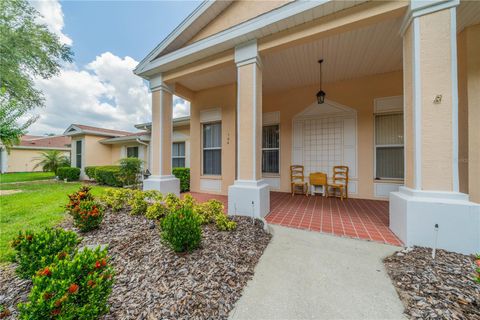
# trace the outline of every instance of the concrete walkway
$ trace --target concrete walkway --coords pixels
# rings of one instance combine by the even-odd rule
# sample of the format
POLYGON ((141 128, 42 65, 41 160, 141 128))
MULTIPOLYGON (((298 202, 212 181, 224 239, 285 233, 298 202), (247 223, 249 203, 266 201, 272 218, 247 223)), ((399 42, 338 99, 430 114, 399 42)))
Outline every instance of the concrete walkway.
POLYGON ((404 319, 403 306, 382 264, 382 259, 400 248, 392 246, 359 240, 337 237, 320 233, 277 226, 270 226, 273 230, 273 239, 256 267, 254 277, 247 285, 240 300, 230 314, 230 319, 404 319))

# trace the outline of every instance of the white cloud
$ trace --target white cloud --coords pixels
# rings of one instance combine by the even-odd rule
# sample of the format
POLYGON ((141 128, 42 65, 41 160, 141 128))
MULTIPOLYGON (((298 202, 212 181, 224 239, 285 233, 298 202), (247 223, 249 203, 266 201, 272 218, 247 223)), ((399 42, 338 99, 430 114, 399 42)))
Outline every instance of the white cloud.
POLYGON ((67 45, 72 45, 73 40, 63 33, 64 22, 64 18, 62 8, 60 3, 56 0, 44 0, 40 1, 36 0, 34 1, 32 0, 31 3, 36 10, 40 13, 41 17, 38 19, 40 23, 46 24, 50 31, 58 35, 61 42, 67 45))
POLYGON ((188 116, 190 115, 190 102, 189 102, 178 97, 174 96, 173 107, 173 118, 188 116))
MULTIPOLYGON (((130 57, 121 58, 107 51, 81 69, 74 64, 66 65, 58 76, 46 80, 42 79, 36 80, 36 85, 44 94, 46 101, 46 108, 36 110, 40 117, 29 129, 30 134, 61 133, 72 123, 84 124, 106 128, 130 131, 135 131, 134 124, 151 121, 151 96, 146 82, 131 72, 138 63, 130 57)), ((178 117, 190 115, 190 103, 180 98, 175 96, 173 116, 178 117)))

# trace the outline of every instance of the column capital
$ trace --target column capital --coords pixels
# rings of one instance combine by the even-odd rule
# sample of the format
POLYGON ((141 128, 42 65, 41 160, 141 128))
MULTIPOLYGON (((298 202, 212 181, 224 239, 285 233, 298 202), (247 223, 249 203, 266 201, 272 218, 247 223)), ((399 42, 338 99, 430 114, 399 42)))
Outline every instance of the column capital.
POLYGON ((256 63, 260 67, 262 67, 261 59, 258 53, 257 41, 258 40, 254 39, 241 44, 235 47, 235 62, 238 67, 249 64, 256 63))
POLYGON ((400 32, 402 36, 404 35, 406 30, 413 20, 415 18, 432 13, 439 11, 445 10, 459 5, 460 0, 411 0, 401 27, 400 32))
POLYGON ((149 78, 150 90, 152 92, 162 90, 166 91, 172 94, 174 94, 175 89, 174 85, 169 85, 164 82, 162 74, 158 74, 149 78))

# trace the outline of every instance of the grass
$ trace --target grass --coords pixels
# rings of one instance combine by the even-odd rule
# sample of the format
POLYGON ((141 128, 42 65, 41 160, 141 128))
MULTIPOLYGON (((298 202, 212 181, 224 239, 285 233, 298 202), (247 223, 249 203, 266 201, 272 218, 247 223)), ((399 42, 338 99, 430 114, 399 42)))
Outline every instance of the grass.
POLYGON ((17 173, 10 173, 0 174, 0 184, 16 182, 32 181, 37 180, 53 179, 56 175, 52 172, 21 172, 17 173))
MULTIPOLYGON (((10 261, 14 254, 13 250, 9 247, 9 243, 13 237, 17 235, 20 230, 30 230, 37 231, 47 227, 57 225, 65 216, 63 206, 68 202, 67 194, 74 192, 82 185, 78 182, 74 183, 68 183, 52 181, 43 181, 39 182, 0 185, 0 190, 22 190, 22 192, 14 194, 0 196, 0 263, 10 261)), ((95 186, 91 189, 94 195, 100 195, 103 191, 105 187, 95 186)))

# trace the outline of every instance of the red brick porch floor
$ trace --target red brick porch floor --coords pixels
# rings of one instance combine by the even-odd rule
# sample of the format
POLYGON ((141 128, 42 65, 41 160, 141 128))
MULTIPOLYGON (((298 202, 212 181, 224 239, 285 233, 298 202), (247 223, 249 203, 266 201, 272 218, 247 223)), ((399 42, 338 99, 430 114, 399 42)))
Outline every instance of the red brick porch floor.
MULTIPOLYGON (((361 239, 401 246, 402 243, 389 228, 388 202, 384 201, 348 198, 342 201, 338 198, 327 198, 320 196, 308 196, 296 195, 292 197, 290 193, 270 192, 270 212, 266 217, 267 223, 331 234, 339 236, 361 239)), ((198 193, 191 193, 200 203, 212 199, 221 200, 227 207, 227 196, 198 193)))

